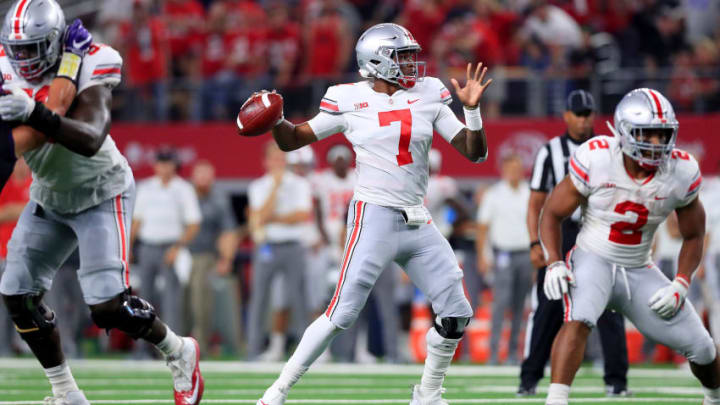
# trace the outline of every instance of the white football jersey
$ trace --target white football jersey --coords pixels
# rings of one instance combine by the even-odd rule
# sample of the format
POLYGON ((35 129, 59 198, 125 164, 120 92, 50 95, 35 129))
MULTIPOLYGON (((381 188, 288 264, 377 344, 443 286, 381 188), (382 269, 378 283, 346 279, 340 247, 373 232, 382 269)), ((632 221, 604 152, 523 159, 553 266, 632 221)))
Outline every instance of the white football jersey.
MULTIPOLYGON (((97 154, 89 158, 72 152, 60 145, 49 142, 23 155, 33 173, 33 182, 31 186, 30 198, 43 206, 64 213, 76 213, 96 205, 123 192, 132 183, 132 174, 127 162, 118 150, 112 138, 108 135, 97 154)), ((91 86, 102 85, 114 87, 121 82, 122 57, 112 48, 101 44, 93 44, 84 59, 78 79, 78 94, 91 86)), ((6 86, 17 86, 23 89, 37 101, 43 102, 47 101, 50 84, 55 75, 49 73, 39 82, 28 82, 15 73, 5 53, 0 52, 0 69, 6 86)))
POLYGON ((341 178, 336 175, 332 169, 327 169, 315 174, 314 190, 316 198, 318 199, 323 217, 324 226, 331 244, 335 247, 342 249, 341 233, 346 223, 346 215, 350 201, 352 200, 356 183, 356 174, 354 170, 349 170, 345 178, 341 178))
POLYGON ((358 177, 354 195, 355 199, 378 205, 392 207, 421 206, 426 192, 429 174, 429 162, 428 155, 435 130, 449 143, 464 127, 447 105, 453 101, 450 93, 438 78, 427 77, 410 89, 396 91, 392 96, 374 91, 372 81, 366 81, 329 87, 320 105, 321 112, 308 123, 319 140, 341 131, 352 144, 355 152, 358 177))
POLYGON ((675 150, 665 167, 646 179, 638 180, 631 178, 623 164, 623 155, 618 138, 599 136, 587 141, 576 150, 569 162, 570 178, 579 192, 587 198, 587 204, 582 206, 582 227, 577 239, 577 246, 606 258, 610 262, 627 267, 639 267, 651 263, 650 252, 653 238, 657 228, 673 210, 688 204, 696 198, 701 187, 702 179, 697 161, 685 151, 675 150))

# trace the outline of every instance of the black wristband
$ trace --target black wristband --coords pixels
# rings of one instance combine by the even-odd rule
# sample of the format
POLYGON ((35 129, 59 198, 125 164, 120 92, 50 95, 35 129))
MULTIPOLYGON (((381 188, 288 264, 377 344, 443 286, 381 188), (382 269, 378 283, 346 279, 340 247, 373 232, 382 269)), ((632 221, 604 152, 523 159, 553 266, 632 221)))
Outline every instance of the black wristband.
POLYGON ((39 102, 36 102, 35 106, 26 123, 35 129, 41 132, 49 138, 54 138, 60 126, 61 118, 54 112, 45 107, 43 103, 39 102))
POLYGON ((542 243, 538 240, 533 240, 535 241, 530 242, 529 247, 532 249, 535 245, 539 245, 542 243))

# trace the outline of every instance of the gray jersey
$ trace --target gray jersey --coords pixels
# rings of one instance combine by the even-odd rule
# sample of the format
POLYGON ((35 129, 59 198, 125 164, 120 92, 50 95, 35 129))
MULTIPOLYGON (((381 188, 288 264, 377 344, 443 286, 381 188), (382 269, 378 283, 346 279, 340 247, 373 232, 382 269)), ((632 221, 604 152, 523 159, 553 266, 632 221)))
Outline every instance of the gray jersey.
MULTIPOLYGON (((97 154, 89 158, 70 151, 61 145, 48 142, 39 148, 26 152, 24 156, 33 173, 33 181, 29 197, 44 207, 50 208, 60 213, 76 213, 97 205, 121 193, 129 187, 132 182, 132 175, 128 163, 118 150, 112 138, 108 135, 97 154)), ((87 55, 83 59, 83 65, 78 80, 78 94, 90 87, 97 85, 115 86, 120 82, 122 62, 120 55, 111 47, 99 44, 93 44, 87 55)), ((35 83, 28 82, 14 72, 5 54, 0 52, 0 70, 7 86, 17 86, 22 88, 38 101, 46 101, 53 76, 49 75, 42 81, 35 83)))

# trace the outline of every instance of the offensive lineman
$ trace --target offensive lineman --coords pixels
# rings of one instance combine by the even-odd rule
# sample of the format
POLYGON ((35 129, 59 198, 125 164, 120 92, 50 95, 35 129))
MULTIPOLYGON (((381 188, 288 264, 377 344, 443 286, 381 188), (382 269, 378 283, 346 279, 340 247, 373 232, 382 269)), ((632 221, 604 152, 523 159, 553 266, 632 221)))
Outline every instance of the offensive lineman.
POLYGON ((356 319, 380 273, 394 260, 405 269, 411 279, 431 301, 438 317, 426 335, 428 353, 421 383, 413 388, 411 405, 435 405, 448 404, 441 396, 443 379, 473 311, 463 292, 462 273, 452 250, 433 223, 423 203, 428 181, 428 154, 435 130, 471 162, 483 162, 487 156, 487 145, 478 103, 490 80, 483 84, 486 69, 479 63, 473 77, 468 63, 466 86, 461 88, 455 78, 451 81, 464 108, 467 127, 458 120, 447 105, 453 99, 439 79, 424 76, 424 62, 417 61, 420 46, 409 31, 399 25, 386 23, 372 26, 362 34, 355 48, 360 74, 369 80, 329 87, 320 104, 320 113, 306 123, 295 125, 281 118, 273 129, 273 137, 283 151, 293 150, 342 131, 355 149, 358 175, 354 198, 350 205, 346 246, 337 288, 327 310, 307 328, 296 350, 283 369, 279 377, 258 401, 258 405, 283 405, 289 391, 338 333, 350 327, 356 319))
POLYGON ((554 342, 552 350, 552 380, 546 401, 548 405, 567 405, 571 383, 581 363, 588 335, 605 309, 610 308, 622 313, 646 336, 676 350, 688 358, 692 372, 701 381, 705 395, 703 404, 720 404, 720 372, 715 345, 691 304, 685 301, 692 275, 702 258, 705 223, 705 212, 698 196, 702 179, 697 162, 686 152, 674 149, 678 126, 672 106, 664 96, 655 90, 644 88, 629 92, 616 107, 613 126, 608 125, 615 137, 596 137, 587 141, 576 150, 569 163, 570 173, 553 191, 545 205, 540 224, 541 237, 549 263, 544 284, 544 292, 550 300, 563 299, 564 323, 554 342), (674 210, 677 214, 683 242, 678 261, 678 273, 671 283, 651 261, 650 250, 656 228, 674 210), (582 226, 575 249, 569 254, 567 263, 563 261, 560 252, 561 221, 578 207, 582 206, 582 226))
POLYGON ((3 159, 21 150, 33 173, 30 201, 24 210, 9 243, 5 272, 0 283, 0 291, 18 332, 29 345, 43 367, 52 387, 53 396, 45 399, 47 405, 89 405, 88 401, 75 382, 62 352, 54 314, 42 301, 43 293, 49 289, 55 272, 77 246, 80 253, 79 280, 93 319, 99 327, 107 329, 117 328, 136 338, 142 338, 156 345, 165 355, 173 376, 175 405, 197 405, 202 397, 203 383, 198 364, 199 353, 195 339, 178 337, 157 318, 151 305, 138 297, 130 295, 128 258, 129 230, 135 194, 134 179, 129 166, 109 135, 112 88, 120 82, 122 59, 116 51, 104 45, 91 43, 91 36, 78 21, 66 29, 64 14, 55 0, 17 0, 8 11, 0 35, 3 51, 0 55, 0 69, 10 94, 0 97, 0 116, 4 122, 14 121, 17 126, 10 136, 3 127, 3 159), (67 78, 72 82, 72 94, 77 94, 67 118, 43 105, 55 82, 67 78), (31 128, 44 135, 39 143, 36 137, 16 137, 16 131, 31 128), (11 143, 16 139, 35 140, 34 148, 11 143))

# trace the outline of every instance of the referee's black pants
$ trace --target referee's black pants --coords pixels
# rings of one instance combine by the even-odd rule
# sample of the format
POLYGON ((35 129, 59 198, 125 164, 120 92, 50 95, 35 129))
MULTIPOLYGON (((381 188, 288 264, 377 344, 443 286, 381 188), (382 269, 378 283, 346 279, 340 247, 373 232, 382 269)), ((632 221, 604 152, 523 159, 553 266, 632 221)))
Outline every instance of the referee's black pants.
MULTIPOLYGON (((538 303, 533 316, 532 330, 526 333, 531 333, 529 355, 524 360, 521 366, 520 383, 521 388, 529 389, 535 387, 544 375, 544 369, 550 357, 553 342, 563 323, 563 305, 561 300, 548 300, 544 293, 543 286, 546 270, 544 266, 538 272, 536 294, 538 303)), ((618 388, 627 388, 628 357, 623 315, 607 309, 598 320, 597 325, 600 336, 604 360, 604 381, 606 385, 618 388)))

